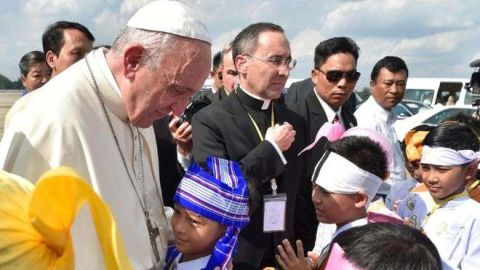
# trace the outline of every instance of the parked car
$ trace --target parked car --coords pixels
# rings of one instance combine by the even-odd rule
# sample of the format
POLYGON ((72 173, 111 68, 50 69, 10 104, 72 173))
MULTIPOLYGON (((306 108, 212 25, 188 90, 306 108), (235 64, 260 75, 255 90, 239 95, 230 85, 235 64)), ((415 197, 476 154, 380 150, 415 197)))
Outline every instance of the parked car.
POLYGON ((394 127, 396 131, 398 139, 402 140, 407 132, 413 128, 421 124, 426 124, 437 125, 442 122, 454 116, 461 114, 472 116, 476 114, 477 108, 472 106, 466 105, 462 105, 444 106, 438 105, 431 109, 421 111, 417 114, 407 118, 400 120, 396 122, 394 127))
POLYGON ((469 82, 470 80, 466 78, 408 78, 406 88, 405 99, 418 101, 424 104, 433 106, 437 104, 447 105, 471 105, 471 98, 467 97, 468 92, 465 88, 465 84, 469 82))
POLYGON ((399 119, 403 119, 414 115, 421 111, 430 109, 433 107, 424 104, 420 102, 411 100, 403 100, 398 104, 392 108, 393 112, 397 114, 398 118, 399 119))

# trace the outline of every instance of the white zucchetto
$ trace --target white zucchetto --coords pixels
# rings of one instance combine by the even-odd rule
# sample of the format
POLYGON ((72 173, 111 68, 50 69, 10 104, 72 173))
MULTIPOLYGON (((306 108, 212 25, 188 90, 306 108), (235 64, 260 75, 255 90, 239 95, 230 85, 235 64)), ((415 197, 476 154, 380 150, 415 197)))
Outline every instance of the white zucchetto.
POLYGON ((167 0, 157 0, 149 3, 138 10, 127 23, 128 27, 152 31, 163 32, 173 34, 180 36, 204 41, 211 44, 210 36, 206 27, 196 12, 191 8, 180 2, 167 0))

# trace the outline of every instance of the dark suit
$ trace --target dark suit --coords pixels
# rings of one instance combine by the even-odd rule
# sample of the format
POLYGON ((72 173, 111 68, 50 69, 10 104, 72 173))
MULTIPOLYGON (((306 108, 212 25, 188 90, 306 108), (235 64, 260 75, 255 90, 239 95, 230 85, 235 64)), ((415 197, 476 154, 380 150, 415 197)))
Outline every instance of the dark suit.
MULTIPOLYGON (((290 106, 289 108, 298 114, 305 120, 307 128, 307 138, 308 144, 312 143, 315 139, 317 133, 321 126, 328 121, 327 116, 313 89, 311 89, 310 92, 305 99, 290 106)), ((304 224, 298 224, 299 231, 297 233, 303 237, 304 246, 311 249, 314 245, 316 233, 316 229, 318 224, 311 199, 311 194, 312 190, 311 185, 304 185, 303 195, 298 197, 300 201, 296 202, 303 208, 308 209, 304 212, 298 213, 296 219, 304 224), (307 201, 302 201, 305 197, 307 201)), ((302 154, 306 156, 307 160, 307 178, 311 179, 315 165, 319 161, 325 150, 326 144, 326 139, 322 138, 314 148, 302 154)), ((345 108, 342 107, 341 116, 345 129, 347 129, 357 125, 357 122, 353 114, 345 108)))
POLYGON ((193 153, 195 161, 204 162, 208 156, 215 156, 238 161, 249 183, 251 199, 256 206, 251 215, 251 220, 248 226, 242 230, 239 239, 239 247, 234 259, 235 269, 258 269, 262 266, 275 264, 274 255, 275 247, 282 239, 287 238, 291 241, 295 240, 294 218, 297 194, 304 176, 304 166, 303 157, 297 158, 297 154, 305 144, 305 125, 303 119, 282 105, 274 104, 275 123, 289 122, 296 131, 296 140, 289 149, 283 153, 288 163, 284 165, 279 155, 271 143, 267 141, 261 141, 248 115, 250 113, 264 136, 266 129, 270 126, 271 104, 266 111, 261 111, 259 106, 251 103, 262 102, 246 95, 242 90, 238 89, 234 92, 220 102, 211 105, 195 114, 192 121, 193 133, 193 153), (263 194, 271 194, 270 181, 272 177, 276 178, 278 186, 278 193, 287 193, 286 231, 281 233, 263 233, 263 194))
POLYGON ((177 160, 177 154, 176 143, 175 143, 168 127, 169 123, 170 117, 165 117, 155 121, 153 125, 156 139, 160 173, 160 182, 164 204, 173 207, 173 199, 178 185, 184 174, 184 170, 177 160))
POLYGON ((227 97, 228 95, 224 88, 225 87, 222 87, 219 89, 214 93, 212 93, 206 96, 211 100, 212 103, 218 102, 227 97))
POLYGON ((290 106, 300 101, 303 101, 314 87, 314 84, 310 77, 303 80, 298 82, 296 82, 291 84, 286 94, 284 96, 286 106, 290 106))
MULTIPOLYGON (((287 92, 284 96, 286 106, 290 106, 301 101, 305 100, 314 87, 315 86, 311 78, 306 78, 306 79, 298 82, 292 83, 287 92)), ((353 113, 356 109, 356 96, 354 92, 352 94, 342 107, 346 109, 353 113)))

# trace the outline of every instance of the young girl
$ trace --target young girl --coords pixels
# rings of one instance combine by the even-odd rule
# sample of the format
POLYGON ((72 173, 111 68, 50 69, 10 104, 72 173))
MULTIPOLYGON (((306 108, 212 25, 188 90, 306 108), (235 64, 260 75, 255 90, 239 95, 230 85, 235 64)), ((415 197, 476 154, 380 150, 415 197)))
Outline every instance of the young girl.
POLYGON ((477 135, 470 127, 454 122, 442 123, 428 133, 423 143, 421 163, 422 179, 429 192, 423 192, 417 193, 402 202, 398 212, 401 217, 407 218, 418 228, 422 228, 426 234, 436 246, 443 260, 445 269, 480 269, 480 204, 469 197, 465 188, 467 183, 476 177, 477 168, 479 157, 480 142, 477 135))

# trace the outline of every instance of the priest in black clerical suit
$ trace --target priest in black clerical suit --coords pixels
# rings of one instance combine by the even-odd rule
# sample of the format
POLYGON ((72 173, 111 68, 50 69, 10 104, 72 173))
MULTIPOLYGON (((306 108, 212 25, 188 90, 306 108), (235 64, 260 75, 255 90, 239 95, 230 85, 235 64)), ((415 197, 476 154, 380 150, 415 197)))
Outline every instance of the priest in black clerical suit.
POLYGON ((192 121, 193 133, 193 155, 195 160, 200 162, 205 161, 208 156, 222 157, 240 162, 242 169, 248 181, 255 209, 252 214, 250 223, 240 234, 241 239, 238 254, 246 259, 250 256, 254 260, 262 260, 255 255, 263 255, 270 252, 284 239, 295 240, 294 220, 296 197, 301 184, 305 182, 305 163, 303 157, 297 157, 297 155, 305 145, 305 125, 303 119, 295 115, 283 105, 272 102, 264 102, 248 95, 238 87, 232 94, 218 103, 212 104, 195 114, 192 121), (263 223, 263 208, 262 195, 271 194, 270 180, 272 177, 276 178, 279 193, 287 193, 286 231, 282 233, 266 234, 262 233, 263 223), (263 137, 271 123, 272 109, 273 107, 274 124, 287 122, 293 126, 296 131, 295 142, 284 154, 287 164, 283 163, 279 155, 270 142, 260 140, 255 127, 250 120, 249 114, 257 124, 263 137))

